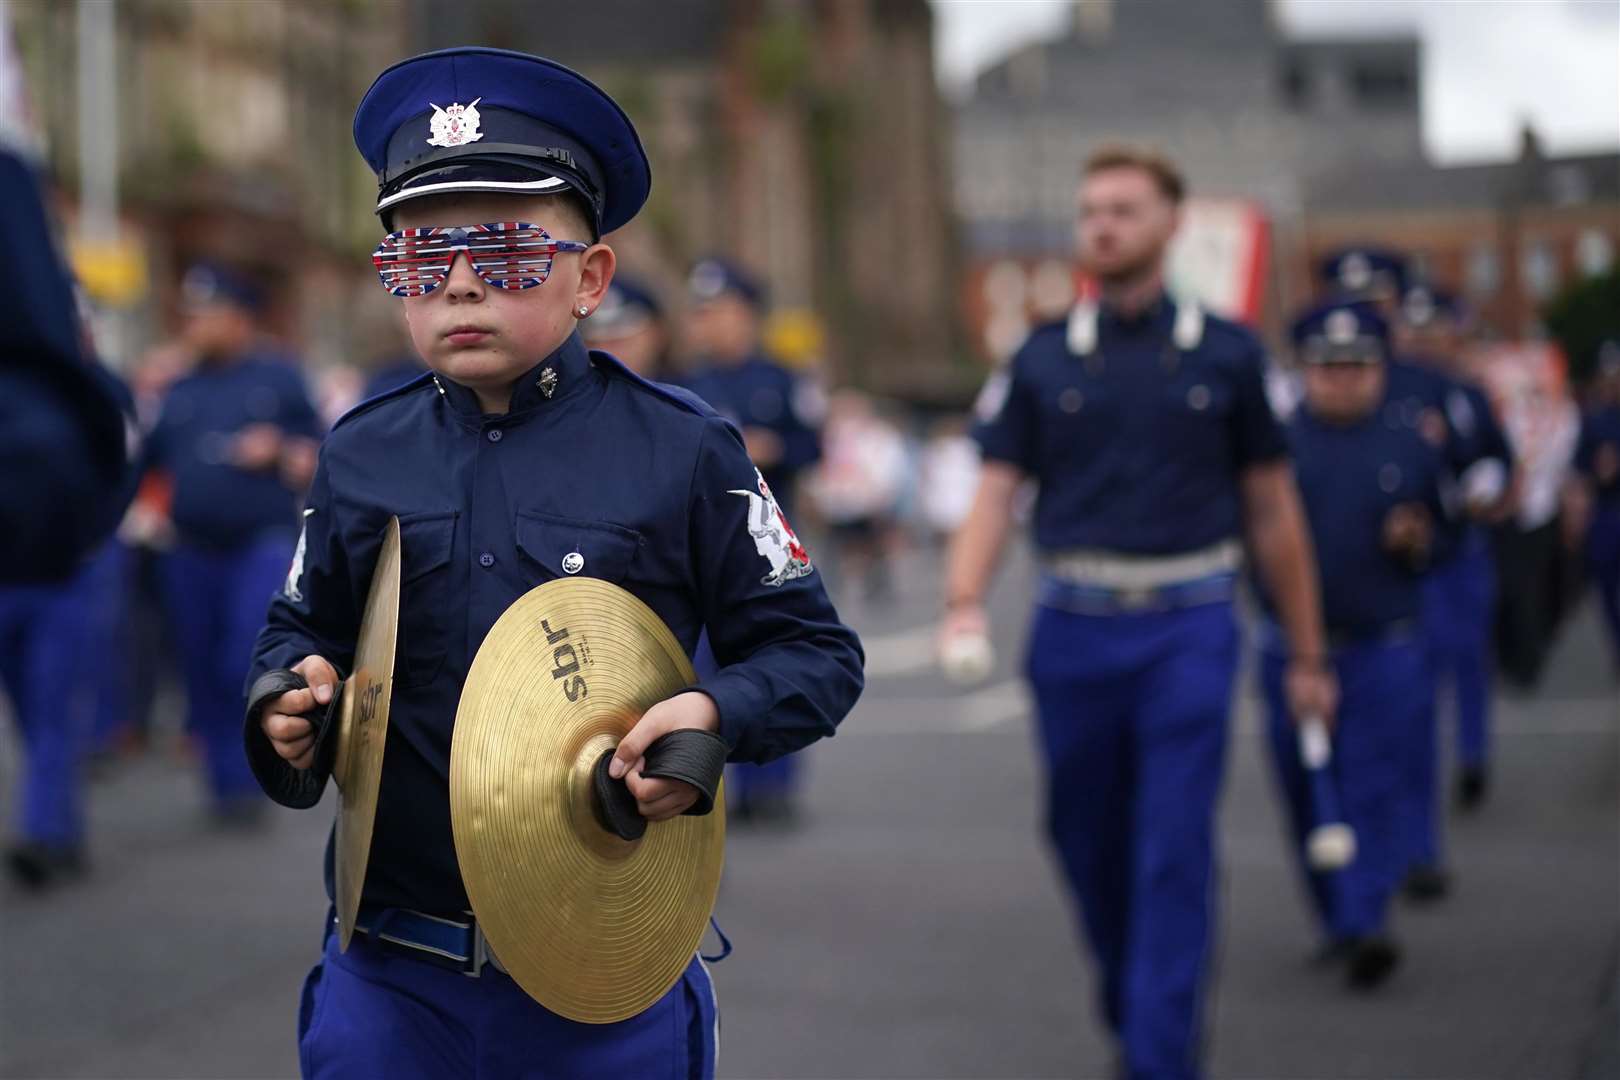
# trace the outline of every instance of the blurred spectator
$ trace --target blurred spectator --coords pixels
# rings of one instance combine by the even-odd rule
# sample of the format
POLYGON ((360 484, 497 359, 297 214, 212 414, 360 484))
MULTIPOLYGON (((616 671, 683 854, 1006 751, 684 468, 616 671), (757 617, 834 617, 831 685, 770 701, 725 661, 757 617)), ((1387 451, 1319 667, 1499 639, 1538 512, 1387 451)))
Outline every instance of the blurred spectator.
POLYGON ((1566 551, 1571 538, 1565 536, 1561 514, 1581 429, 1579 413, 1574 404, 1535 382, 1525 382, 1519 395, 1504 410, 1504 427, 1520 468, 1520 493, 1516 512, 1497 529, 1495 537, 1500 599, 1496 621, 1497 654, 1502 675, 1519 688, 1533 689, 1539 682, 1564 607, 1566 551))
POLYGON ((887 553, 891 540, 896 511, 907 481, 910 464, 904 439, 894 425, 878 414, 870 398, 857 390, 845 390, 832 395, 823 434, 823 459, 810 476, 809 494, 822 519, 827 523, 835 550, 836 574, 851 583, 859 582, 865 599, 871 601, 890 596, 887 553))
POLYGON ((968 433, 968 422, 964 419, 952 418, 939 421, 932 428, 922 450, 919 468, 919 498, 921 521, 931 541, 942 542, 961 524, 970 509, 977 485, 980 460, 978 447, 968 433))

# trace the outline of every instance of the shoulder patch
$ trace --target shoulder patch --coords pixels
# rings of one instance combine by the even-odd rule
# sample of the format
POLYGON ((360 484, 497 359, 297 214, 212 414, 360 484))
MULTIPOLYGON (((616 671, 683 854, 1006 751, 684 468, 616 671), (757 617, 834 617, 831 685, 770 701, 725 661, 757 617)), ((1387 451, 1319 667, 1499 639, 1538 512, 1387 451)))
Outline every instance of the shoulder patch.
POLYGON ((374 397, 361 401, 346 412, 331 426, 334 431, 358 416, 374 408, 383 403, 433 385, 432 372, 423 372, 422 374, 401 385, 374 397))

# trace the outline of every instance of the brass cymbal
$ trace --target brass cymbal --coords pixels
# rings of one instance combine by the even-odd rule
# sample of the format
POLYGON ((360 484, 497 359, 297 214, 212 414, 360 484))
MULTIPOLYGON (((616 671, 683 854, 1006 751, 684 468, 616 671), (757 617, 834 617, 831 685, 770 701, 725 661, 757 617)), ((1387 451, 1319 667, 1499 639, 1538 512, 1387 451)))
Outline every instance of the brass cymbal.
POLYGON ((401 547, 398 517, 388 522, 372 579, 359 632, 353 672, 342 686, 333 777, 340 790, 335 847, 336 906, 340 927, 340 948, 346 951, 354 931, 371 846, 385 748, 395 660, 400 589, 401 547))
POLYGON ((516 601, 491 628, 468 673, 456 715, 450 763, 451 815, 456 852, 471 906, 495 956, 521 987, 547 1009, 581 1023, 610 1023, 639 1014, 674 986, 699 945, 718 891, 724 847, 723 793, 711 814, 651 823, 642 839, 626 842, 600 825, 593 806, 593 768, 605 750, 614 747, 648 708, 696 682, 691 664, 672 633, 646 605, 625 590, 596 578, 569 578, 542 584, 516 601))

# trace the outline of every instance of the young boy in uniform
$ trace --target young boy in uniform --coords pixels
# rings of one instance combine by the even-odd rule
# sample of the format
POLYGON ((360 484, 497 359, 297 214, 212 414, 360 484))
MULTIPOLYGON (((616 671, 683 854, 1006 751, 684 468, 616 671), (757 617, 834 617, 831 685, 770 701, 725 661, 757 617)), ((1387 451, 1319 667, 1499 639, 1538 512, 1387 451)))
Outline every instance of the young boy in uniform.
POLYGON ((580 574, 618 583, 650 605, 690 654, 705 627, 719 668, 696 686, 649 709, 621 743, 610 772, 627 783, 646 819, 660 822, 688 809, 698 792, 687 783, 642 777, 640 756, 659 735, 686 727, 720 732, 737 761, 770 761, 833 731, 862 689, 862 655, 732 427, 687 395, 639 379, 607 354, 588 352, 575 327, 601 304, 614 274, 615 253, 598 239, 635 215, 650 190, 650 170, 632 123, 602 90, 552 61, 503 50, 463 48, 421 55, 384 71, 357 108, 355 141, 380 178, 378 210, 389 233, 375 255, 384 287, 402 300, 413 342, 432 371, 342 418, 324 445, 305 515, 305 537, 255 650, 252 676, 290 666, 311 685, 277 698, 247 730, 249 757, 268 792, 305 806, 315 731, 300 715, 327 703, 353 658, 358 623, 388 518, 400 518, 402 561, 398 654, 374 836, 355 937, 345 954, 328 933, 324 959, 305 983, 299 1045, 305 1076, 705 1076, 713 1073, 715 1023, 709 977, 696 958, 666 997, 629 1021, 580 1025, 546 1011, 504 974, 475 962, 477 930, 454 854, 447 780, 453 721, 466 671, 491 625, 520 596, 545 581, 580 574), (387 940, 364 930, 388 922, 387 940))

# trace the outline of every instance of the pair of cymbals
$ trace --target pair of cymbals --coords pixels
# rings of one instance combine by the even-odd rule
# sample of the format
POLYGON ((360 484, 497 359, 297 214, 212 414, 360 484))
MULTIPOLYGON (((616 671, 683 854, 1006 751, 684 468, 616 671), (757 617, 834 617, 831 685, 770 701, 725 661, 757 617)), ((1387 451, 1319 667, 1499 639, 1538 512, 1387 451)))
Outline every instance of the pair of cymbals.
MULTIPOLYGON (((527 593, 503 614, 482 643, 463 688, 452 739, 450 789, 452 825, 458 861, 476 919, 498 960, 524 990, 551 1011, 580 1022, 609 1023, 636 1015, 672 988, 697 949, 718 891, 724 847, 723 792, 711 814, 651 824, 639 840, 624 840, 602 826, 594 801, 593 769, 604 751, 615 746, 648 708, 696 682, 690 663, 674 636, 651 609, 625 590, 598 579, 570 578, 547 583, 527 593)), ((340 790, 335 859, 340 946, 346 950, 354 931, 372 839, 386 740, 400 600, 400 537, 397 517, 388 524, 362 618, 353 673, 343 686, 338 706, 334 776, 340 790)))

